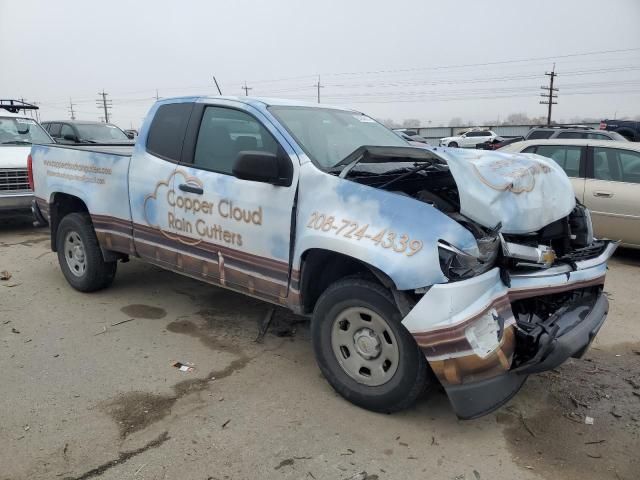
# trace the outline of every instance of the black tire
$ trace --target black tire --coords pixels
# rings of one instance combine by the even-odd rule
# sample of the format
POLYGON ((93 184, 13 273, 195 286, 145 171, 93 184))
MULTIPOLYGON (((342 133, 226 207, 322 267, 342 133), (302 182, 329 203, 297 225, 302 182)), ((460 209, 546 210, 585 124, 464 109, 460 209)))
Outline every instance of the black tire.
POLYGON ((117 267, 117 262, 105 262, 89 215, 85 213, 71 213, 63 218, 59 223, 56 234, 56 242, 59 265, 68 283, 74 288, 83 292, 93 292, 107 287, 113 282, 117 267), (81 242, 83 250, 85 267, 84 271, 72 272, 72 268, 67 260, 67 256, 72 256, 72 252, 65 248, 66 237, 75 233, 81 242))
POLYGON ((330 285, 320 297, 315 307, 311 323, 311 331, 316 360, 325 377, 334 389, 346 399, 355 404, 369 410, 388 413, 397 411, 410 407, 429 384, 428 366, 424 355, 418 347, 414 339, 401 323, 401 316, 389 291, 373 281, 354 278, 347 278, 330 285), (363 307, 372 311, 384 319, 392 333, 399 350, 397 366, 391 378, 381 385, 373 386, 362 384, 350 376, 340 364, 332 345, 332 331, 334 323, 345 310, 354 307, 363 307))
POLYGON ((451 142, 447 145, 448 147, 457 148, 458 146, 457 142, 451 142))

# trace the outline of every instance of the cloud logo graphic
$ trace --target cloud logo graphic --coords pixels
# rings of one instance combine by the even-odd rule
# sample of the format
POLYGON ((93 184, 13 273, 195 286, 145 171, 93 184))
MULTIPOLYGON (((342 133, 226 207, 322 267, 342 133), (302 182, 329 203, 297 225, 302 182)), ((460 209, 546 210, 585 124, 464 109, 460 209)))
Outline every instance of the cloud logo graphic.
MULTIPOLYGON (((167 202, 167 193, 172 189, 172 180, 176 177, 183 177, 181 183, 196 187, 203 188, 203 184, 198 178, 187 175, 183 170, 175 170, 167 179, 157 183, 152 193, 145 196, 143 204, 143 215, 147 225, 157 230, 165 237, 178 242, 188 245, 197 245, 203 241, 200 239, 189 239, 179 235, 172 231, 162 227, 160 219, 163 215, 163 211, 157 207, 157 200, 167 202)), ((166 208, 171 208, 168 204, 166 208)))

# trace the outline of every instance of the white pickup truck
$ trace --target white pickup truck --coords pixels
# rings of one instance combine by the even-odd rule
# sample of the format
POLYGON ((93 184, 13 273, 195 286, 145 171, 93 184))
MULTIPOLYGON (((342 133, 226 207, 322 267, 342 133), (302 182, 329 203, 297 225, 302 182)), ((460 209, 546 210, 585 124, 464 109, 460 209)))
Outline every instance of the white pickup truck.
POLYGON ((568 177, 555 162, 536 155, 416 148, 367 116, 353 110, 279 100, 225 97, 189 97, 160 100, 150 111, 134 147, 92 146, 33 146, 31 160, 37 207, 51 225, 51 244, 66 279, 76 290, 91 291, 107 287, 115 278, 117 261, 135 257, 193 278, 253 296, 311 317, 311 332, 318 365, 334 389, 354 404, 376 411, 395 411, 409 406, 426 387, 440 381, 460 418, 473 418, 499 407, 518 391, 529 374, 554 368, 570 357, 583 355, 605 320, 609 307, 603 291, 607 262, 617 244, 593 238, 588 210, 576 203, 568 177))
POLYGON ((23 107, 31 105, 16 101, 0 100, 0 212, 9 212, 13 213, 30 210, 34 199, 33 192, 29 185, 27 162, 32 143, 53 143, 53 141, 40 125, 32 118, 22 113, 18 113, 23 107))

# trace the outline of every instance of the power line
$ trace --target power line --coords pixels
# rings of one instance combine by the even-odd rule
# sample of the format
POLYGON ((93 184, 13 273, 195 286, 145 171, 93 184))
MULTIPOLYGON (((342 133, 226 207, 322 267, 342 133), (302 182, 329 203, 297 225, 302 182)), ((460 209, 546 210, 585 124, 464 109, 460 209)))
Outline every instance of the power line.
POLYGON ((548 86, 542 86, 541 88, 544 90, 548 90, 548 93, 540 95, 548 100, 544 101, 540 101, 539 103, 548 105, 547 125, 551 125, 552 106, 558 103, 552 99, 559 97, 553 93, 558 91, 558 89, 553 87, 554 83, 554 78, 558 75, 555 72, 555 64, 554 62, 552 72, 546 72, 545 75, 550 77, 550 82, 548 86))
POLYGON ((109 114, 108 110, 112 108, 112 100, 107 100, 108 93, 106 93, 103 88, 103 91, 98 93, 102 98, 97 100, 97 104, 98 108, 102 108, 104 112, 104 117, 100 117, 104 119, 104 123, 109 123, 109 114))
POLYGON ((320 89, 325 87, 321 85, 320 75, 318 75, 317 84, 315 84, 315 87, 317 87, 317 103, 320 103, 320 89))
POLYGON ((240 87, 245 91, 245 96, 248 96, 248 91, 253 89, 254 88, 250 87, 247 86, 247 82, 245 80, 244 86, 240 87))
POLYGON ((73 103, 71 98, 69 98, 69 111, 71 120, 76 120, 74 108, 74 103, 73 103))

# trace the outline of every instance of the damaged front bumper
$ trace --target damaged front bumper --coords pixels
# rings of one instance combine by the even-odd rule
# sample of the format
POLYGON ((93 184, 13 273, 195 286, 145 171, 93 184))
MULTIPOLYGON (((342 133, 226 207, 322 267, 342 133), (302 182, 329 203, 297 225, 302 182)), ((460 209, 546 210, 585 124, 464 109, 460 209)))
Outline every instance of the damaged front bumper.
POLYGON ((596 257, 524 273, 501 271, 497 267, 472 279, 432 286, 404 319, 403 323, 413 335, 445 389, 456 413, 461 418, 468 419, 487 414, 505 403, 518 392, 528 375, 555 368, 569 358, 582 356, 606 319, 608 311, 608 301, 602 291, 608 260, 616 249, 618 243, 606 242, 602 252, 596 257))

